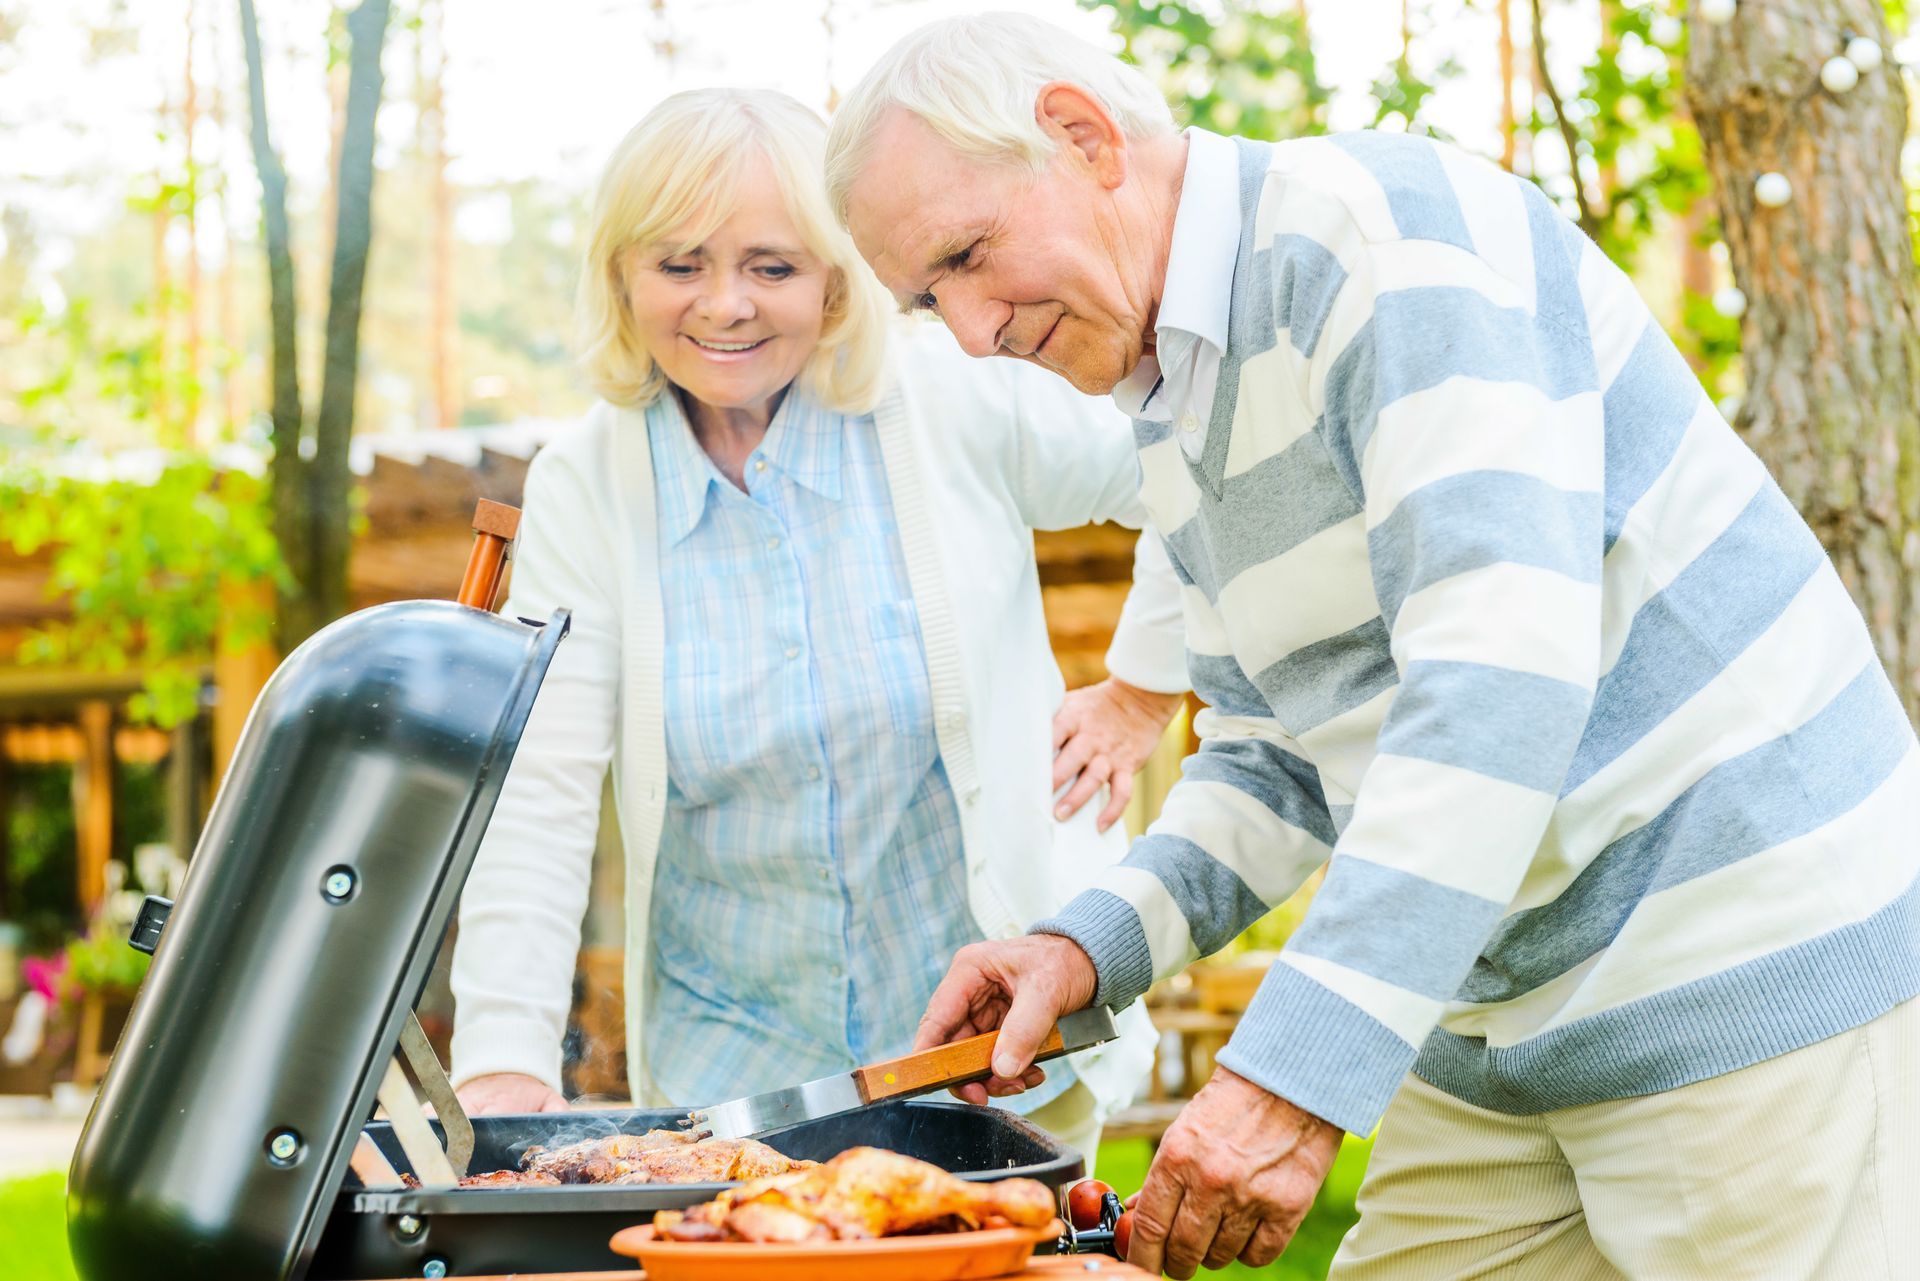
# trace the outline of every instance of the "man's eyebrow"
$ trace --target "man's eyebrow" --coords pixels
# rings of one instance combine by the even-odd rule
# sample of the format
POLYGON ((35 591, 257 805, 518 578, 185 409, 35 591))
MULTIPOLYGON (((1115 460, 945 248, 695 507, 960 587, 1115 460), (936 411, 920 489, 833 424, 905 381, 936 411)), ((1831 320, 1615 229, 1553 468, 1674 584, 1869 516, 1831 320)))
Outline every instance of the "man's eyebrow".
POLYGON ((965 230, 951 234, 935 244, 927 257, 928 271, 933 272, 952 265, 962 252, 968 248, 977 237, 977 233, 971 230, 965 230))

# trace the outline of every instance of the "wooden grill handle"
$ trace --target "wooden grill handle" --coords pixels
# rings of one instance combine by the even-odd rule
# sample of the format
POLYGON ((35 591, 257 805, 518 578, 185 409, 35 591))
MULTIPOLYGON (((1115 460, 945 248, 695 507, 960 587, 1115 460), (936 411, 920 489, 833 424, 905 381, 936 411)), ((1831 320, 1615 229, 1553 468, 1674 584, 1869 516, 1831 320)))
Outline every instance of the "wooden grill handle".
MULTIPOLYGON (((996 1030, 942 1046, 856 1069, 853 1075, 862 1097, 870 1103, 886 1099, 914 1095, 983 1079, 991 1076, 991 1056, 999 1034, 996 1030)), ((1035 1062, 1063 1054, 1064 1044, 1057 1025, 1036 1052, 1035 1062)))
POLYGON ((457 602, 492 613, 496 605, 496 598, 511 544, 517 535, 522 512, 517 508, 482 498, 477 504, 473 524, 476 539, 456 597, 457 602))

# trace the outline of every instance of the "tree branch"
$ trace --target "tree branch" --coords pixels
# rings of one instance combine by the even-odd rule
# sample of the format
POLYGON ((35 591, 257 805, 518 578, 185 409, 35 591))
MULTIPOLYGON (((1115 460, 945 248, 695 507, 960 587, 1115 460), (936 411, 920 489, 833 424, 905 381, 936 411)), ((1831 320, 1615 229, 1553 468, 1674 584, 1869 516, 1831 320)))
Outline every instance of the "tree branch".
POLYGON ((1537 74, 1553 108, 1559 132, 1567 150, 1579 225, 1589 237, 1597 239, 1601 228, 1600 216, 1590 208, 1578 166, 1578 138, 1549 72, 1543 26, 1543 0, 1531 0, 1532 20, 1532 46, 1537 74))

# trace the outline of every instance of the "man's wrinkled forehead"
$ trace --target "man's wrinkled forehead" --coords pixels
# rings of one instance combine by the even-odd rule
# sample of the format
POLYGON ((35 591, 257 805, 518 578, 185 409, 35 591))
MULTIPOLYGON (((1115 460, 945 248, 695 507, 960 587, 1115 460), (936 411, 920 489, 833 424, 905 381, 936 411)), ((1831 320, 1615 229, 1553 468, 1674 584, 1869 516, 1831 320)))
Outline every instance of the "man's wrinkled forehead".
POLYGON ((913 115, 896 108, 878 128, 870 158, 850 190, 849 224, 857 246, 888 287, 900 293, 920 284, 965 243, 954 243, 966 234, 978 184, 966 180, 970 165, 913 115))

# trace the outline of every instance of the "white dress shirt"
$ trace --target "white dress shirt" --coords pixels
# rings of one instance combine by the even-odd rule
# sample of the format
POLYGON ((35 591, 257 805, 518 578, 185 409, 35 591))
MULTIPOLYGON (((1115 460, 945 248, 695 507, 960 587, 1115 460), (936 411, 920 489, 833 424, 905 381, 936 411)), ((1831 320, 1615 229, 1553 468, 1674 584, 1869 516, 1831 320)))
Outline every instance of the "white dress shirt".
POLYGON ((1227 343, 1234 264, 1241 230, 1238 156, 1232 140, 1195 127, 1187 129, 1187 159, 1156 325, 1156 346, 1111 393, 1116 404, 1133 418, 1176 423, 1181 452, 1196 462, 1203 453, 1222 353, 1227 343))

